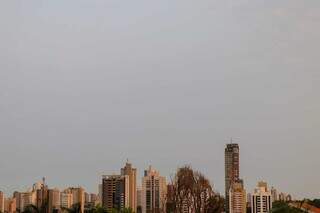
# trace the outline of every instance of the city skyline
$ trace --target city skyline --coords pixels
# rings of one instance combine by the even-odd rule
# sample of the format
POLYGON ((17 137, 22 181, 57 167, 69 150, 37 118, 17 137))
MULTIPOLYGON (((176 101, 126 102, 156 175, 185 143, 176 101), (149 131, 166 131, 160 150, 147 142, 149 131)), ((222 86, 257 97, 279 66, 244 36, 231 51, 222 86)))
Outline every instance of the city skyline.
MULTIPOLYGON (((91 191, 86 189, 84 186, 87 185, 75 184, 66 184, 63 186, 50 185, 50 188, 62 190, 62 189, 77 188, 79 187, 84 189, 86 191, 84 192, 99 194, 101 189, 99 189, 101 182, 101 178, 110 177, 122 178, 127 176, 125 181, 129 183, 129 175, 124 175, 125 168, 129 168, 134 170, 134 175, 136 178, 135 184, 132 186, 130 181, 130 190, 132 190, 131 187, 133 187, 137 190, 143 186, 143 181, 145 177, 147 171, 150 172, 160 173, 156 169, 155 171, 153 165, 147 165, 148 170, 142 169, 140 175, 139 170, 127 159, 126 159, 124 167, 120 167, 120 172, 112 171, 107 171, 97 178, 100 180, 96 184, 96 189, 91 191)), ((1 191, 0 187, 0 192, 4 192, 5 196, 10 197, 16 192, 20 191, 21 192, 26 191, 24 192, 29 192, 37 188, 39 184, 43 183, 47 184, 46 177, 42 177, 42 182, 39 181, 40 179, 35 180, 24 188, 19 189, 19 185, 16 185, 16 188, 11 191, 1 191)), ((243 182, 239 175, 236 175, 234 180, 233 178, 228 185, 225 185, 225 189, 231 187, 232 183, 240 181, 243 186, 247 186, 243 182)), ((235 145, 237 149, 237 165, 240 163, 239 158, 239 145, 235 143, 231 140, 232 144, 224 144, 227 146, 225 147, 232 146, 230 147, 232 150, 235 145)), ((170 177, 164 176, 164 178, 168 181, 167 184, 170 185, 172 176, 175 171, 172 171, 170 177)), ((257 183, 258 182, 265 181, 265 179, 257 179, 257 183)), ((219 193, 224 193, 215 188, 213 189, 219 193)), ((273 188, 278 189, 282 189, 271 184, 273 188)), ((190 164, 186 164, 184 165, 179 165, 182 166, 193 166, 190 164)), ((227 182, 225 178, 225 184, 227 184, 228 180, 227 182)), ((225 171, 227 171, 227 166, 226 165, 225 171)), ((210 183, 214 185, 213 181, 210 183)), ((284 192, 279 191, 280 194, 284 192)), ((225 150, 225 156, 226 152, 227 148, 225 150)), ((129 201, 127 201, 127 202, 129 206, 129 201)), ((226 175, 224 172, 225 177, 226 179, 226 175)), ((49 186, 45 185, 47 187, 49 186)), ((225 194, 226 196, 226 191, 225 194)), ((129 196, 129 192, 128 193, 129 196)))
POLYGON ((259 180, 265 180, 271 185, 298 198, 320 198, 320 170, 319 152, 320 146, 320 103, 319 99, 320 81, 319 48, 320 0, 282 0, 254 1, 242 0, 162 1, 152 2, 147 0, 123 1, 77 0, 29 1, 5 0, 0 2, 0 159, 1 176, 0 190, 10 193, 16 190, 22 191, 36 180, 46 177, 51 186, 62 188, 72 185, 80 185, 92 192, 96 191, 101 175, 114 171, 118 173, 127 157, 137 170, 138 181, 142 176, 142 171, 151 164, 167 179, 178 167, 188 164, 205 174, 214 185, 215 189, 224 194, 224 148, 232 136, 241 148, 241 177, 244 181, 246 191, 252 191, 259 180))
MULTIPOLYGON (((119 169, 120 173, 116 174, 110 173, 102 176, 100 180, 99 189, 98 193, 87 192, 82 186, 72 187, 72 186, 62 190, 48 186, 45 177, 40 181, 33 184, 31 189, 26 191, 16 191, 11 195, 7 197, 0 190, 0 211, 7 213, 16 213, 15 208, 23 211, 32 205, 44 212, 51 213, 65 211, 79 205, 79 213, 81 213, 92 210, 96 207, 100 208, 101 206, 107 210, 118 210, 129 209, 133 212, 147 213, 172 211, 172 203, 183 212, 193 212, 197 210, 189 203, 200 197, 207 199, 210 194, 220 196, 214 188, 200 172, 195 170, 188 166, 180 167, 171 182, 167 182, 166 177, 161 176, 159 172, 150 165, 144 172, 143 178, 141 178, 141 186, 137 186, 136 175, 137 169, 133 167, 132 163, 127 159, 125 165, 119 169), (180 196, 185 193, 185 187, 195 187, 193 192, 186 197, 182 198, 180 196), (202 188, 204 194, 192 194, 202 188), (179 194, 177 190, 182 190, 179 194), (201 183, 205 185, 196 185, 201 183), (205 189, 201 187, 210 187, 205 189), (194 196, 192 199, 188 196, 194 196), (192 183, 188 181, 196 181, 192 183), (211 189, 213 194, 209 192, 211 189)), ((260 180, 252 193, 246 193, 243 180, 240 177, 239 159, 240 159, 239 145, 234 143, 226 144, 225 153, 225 171, 226 197, 220 207, 225 206, 225 213, 245 213, 249 209, 252 213, 259 212, 268 212, 272 207, 273 203, 282 202, 282 203, 289 202, 293 206, 297 205, 300 201, 293 198, 292 195, 278 191, 273 187, 269 188, 267 182, 260 180)), ((202 207, 207 209, 205 202, 202 207)))

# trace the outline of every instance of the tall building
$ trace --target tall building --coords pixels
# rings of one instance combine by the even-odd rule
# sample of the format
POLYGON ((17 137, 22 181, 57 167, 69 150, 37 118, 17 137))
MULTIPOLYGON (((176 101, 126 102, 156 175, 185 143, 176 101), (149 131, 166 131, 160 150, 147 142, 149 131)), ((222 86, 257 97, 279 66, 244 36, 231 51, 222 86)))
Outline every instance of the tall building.
POLYGON ((57 212, 60 210, 60 191, 57 189, 49 189, 48 192, 48 208, 50 213, 57 212))
POLYGON ((175 192, 174 185, 172 184, 168 184, 167 187, 166 204, 166 211, 171 213, 175 211, 175 201, 174 203, 175 192))
POLYGON ((137 185, 136 183, 137 169, 132 167, 132 164, 127 161, 127 162, 124 168, 121 169, 121 175, 127 175, 129 178, 129 208, 131 208, 135 213, 137 210, 137 185))
POLYGON ((102 179, 102 206, 108 209, 112 209, 114 208, 119 210, 124 208, 128 208, 129 206, 129 177, 126 175, 104 175, 102 179))
POLYGON ((5 197, 3 192, 1 190, 0 192, 0 212, 4 212, 4 208, 5 210, 4 206, 5 208, 5 197))
POLYGON ((143 188, 139 187, 137 189, 137 213, 141 213, 142 211, 142 189, 143 188))
POLYGON ((9 213, 16 213, 16 207, 17 209, 16 204, 16 199, 14 198, 10 198, 8 199, 5 200, 6 205, 5 203, 5 208, 4 212, 9 213))
POLYGON ((271 189, 272 201, 275 202, 273 201, 278 201, 278 195, 277 191, 273 186, 271 189))
POLYGON ((247 207, 246 198, 246 192, 244 188, 243 181, 241 180, 239 180, 232 183, 229 192, 229 207, 230 213, 246 213, 246 205, 247 207))
POLYGON ((254 213, 269 213, 272 208, 272 197, 271 193, 268 189, 267 184, 266 182, 259 182, 256 189, 255 188, 254 192, 251 197, 251 212, 254 213))
POLYGON ((144 176, 142 179, 142 212, 145 213, 150 213, 165 212, 166 204, 165 199, 167 190, 166 179, 165 177, 160 176, 159 172, 155 170, 150 166, 148 170, 145 170, 144 176))
POLYGON ((72 205, 76 205, 74 204, 80 205, 80 212, 83 213, 84 211, 85 197, 84 193, 84 189, 81 187, 71 187, 67 189, 64 192, 72 194, 72 205))
POLYGON ((280 192, 278 196, 278 200, 281 201, 285 201, 286 195, 285 193, 281 192, 280 192))
POLYGON ((102 184, 101 182, 98 186, 98 193, 99 203, 102 204, 102 190, 103 192, 102 188, 102 184))
POLYGON ((251 197, 252 197, 251 193, 247 193, 247 212, 251 212, 251 208, 252 206, 251 201, 251 197))
POLYGON ((258 188, 264 188, 266 192, 267 190, 268 192, 268 186, 267 182, 263 181, 259 181, 257 185, 258 188))
POLYGON ((98 195, 97 195, 93 193, 91 193, 90 196, 90 202, 95 204, 96 206, 99 202, 99 200, 98 195))
POLYGON ((60 204, 61 208, 70 208, 72 207, 73 199, 73 195, 72 193, 67 191, 64 191, 60 193, 60 204))
POLYGON ((225 196, 226 200, 225 202, 226 212, 229 213, 230 209, 229 205, 230 203, 229 198, 229 194, 230 188, 232 184, 233 183, 239 180, 239 148, 238 144, 232 143, 231 144, 227 144, 225 150, 225 196))
POLYGON ((85 203, 89 203, 90 202, 90 198, 89 193, 85 192, 84 195, 85 199, 85 203))
POLYGON ((27 207, 29 205, 35 205, 36 201, 35 203, 36 199, 35 200, 36 196, 36 193, 32 192, 21 192, 20 195, 20 205, 19 207, 20 211, 24 211, 25 207, 27 207))
MULTIPOLYGON (((48 187, 45 183, 45 178, 43 178, 42 182, 41 182, 34 184, 33 189, 35 191, 36 195, 36 204, 35 204, 39 210, 40 209, 47 208, 46 205, 48 202, 48 187)), ((48 209, 45 210, 48 211, 48 209)))
POLYGON ((13 194, 13 197, 16 201, 16 209, 19 209, 20 211, 20 198, 21 196, 19 192, 15 191, 13 194))

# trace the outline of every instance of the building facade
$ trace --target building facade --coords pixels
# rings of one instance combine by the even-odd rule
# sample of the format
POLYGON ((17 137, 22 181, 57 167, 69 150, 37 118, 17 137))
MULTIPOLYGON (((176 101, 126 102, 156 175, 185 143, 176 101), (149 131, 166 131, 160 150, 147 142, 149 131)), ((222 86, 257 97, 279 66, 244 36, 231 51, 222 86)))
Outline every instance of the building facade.
POLYGON ((229 207, 230 213, 246 213, 247 200, 246 199, 246 192, 244 188, 243 181, 241 180, 237 181, 236 180, 233 184, 232 182, 229 192, 229 207))
POLYGON ((5 199, 5 205, 4 212, 7 213, 16 213, 16 207, 17 209, 16 203, 16 199, 14 198, 7 198, 9 199, 5 199))
POLYGON ((80 212, 83 213, 84 211, 85 197, 84 193, 85 193, 84 189, 81 187, 70 187, 63 192, 67 193, 72 194, 72 205, 74 205, 76 204, 80 206, 80 212))
POLYGON ((0 212, 4 212, 5 206, 5 197, 3 192, 1 190, 0 193, 0 212))
POLYGON ((142 211, 142 189, 143 188, 139 187, 137 189, 137 213, 141 213, 142 211))
POLYGON ((60 209, 60 191, 57 189, 49 189, 48 192, 48 207, 49 213, 58 212, 60 209))
POLYGON ((125 208, 129 208, 129 176, 125 175, 104 175, 102 179, 102 206, 110 210, 111 209, 117 209, 119 210, 125 208))
POLYGON ((166 178, 161 176, 160 176, 159 172, 155 170, 150 166, 148 170, 145 170, 144 175, 142 179, 142 212, 145 213, 150 213, 165 212, 166 204, 166 190, 167 192, 166 178))
POLYGON ((124 168, 121 169, 121 175, 127 175, 129 178, 129 208, 131 208, 135 213, 137 210, 137 185, 136 181, 137 173, 137 169, 132 167, 132 164, 128 162, 127 162, 124 168))
POLYGON ((238 144, 232 143, 231 144, 227 144, 225 150, 225 200, 226 198, 225 204, 225 208, 227 213, 231 212, 230 211, 230 206, 229 208, 230 203, 229 198, 229 193, 231 185, 235 182, 239 180, 239 148, 238 144))
MULTIPOLYGON (((45 177, 44 179, 43 177, 42 182, 39 182, 33 185, 33 189, 36 193, 36 205, 38 209, 40 209, 47 208, 45 207, 48 202, 48 187, 45 182, 45 177)), ((45 210, 48 212, 48 209, 45 210)))
POLYGON ((73 197, 72 193, 68 192, 69 191, 63 191, 65 192, 61 192, 60 195, 60 207, 63 208, 71 208, 72 206, 73 201, 73 197))
POLYGON ((97 194, 91 193, 90 196, 90 202, 95 204, 95 205, 99 204, 99 198, 97 194))
POLYGON ((266 182, 259 182, 256 189, 255 188, 254 192, 251 197, 251 212, 254 213, 269 213, 272 208, 272 197, 271 193, 268 188, 266 182))
POLYGON ((278 201, 278 194, 277 190, 273 187, 271 189, 272 201, 275 202, 273 201, 278 201))

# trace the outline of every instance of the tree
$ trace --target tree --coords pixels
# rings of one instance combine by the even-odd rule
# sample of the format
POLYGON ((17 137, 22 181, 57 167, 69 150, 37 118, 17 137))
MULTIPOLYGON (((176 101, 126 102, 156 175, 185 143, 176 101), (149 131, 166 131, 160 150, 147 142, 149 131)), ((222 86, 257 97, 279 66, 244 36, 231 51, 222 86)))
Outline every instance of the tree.
POLYGON ((130 208, 123 208, 119 210, 117 209, 112 209, 110 213, 133 213, 133 210, 130 208))
POLYGON ((23 212, 24 213, 42 213, 40 209, 38 209, 38 207, 34 205, 30 204, 31 205, 26 206, 23 212))
POLYGON ((71 208, 65 208, 63 207, 61 208, 62 212, 73 213, 81 213, 81 204, 79 203, 75 203, 77 204, 73 204, 71 208))
POLYGON ((292 207, 288 205, 288 203, 280 201, 278 201, 273 203, 273 207, 271 211, 273 213, 303 213, 304 211, 297 208, 292 207))
POLYGON ((223 197, 218 194, 214 194, 216 195, 211 196, 208 201, 208 209, 207 213, 219 213, 224 211, 224 203, 225 201, 223 197))
POLYGON ((31 204, 26 206, 22 212, 20 209, 17 209, 17 212, 28 213, 47 213, 48 203, 49 202, 45 202, 40 206, 42 207, 38 207, 35 205, 31 204))
POLYGON ((107 209, 102 206, 99 204, 94 208, 94 211, 92 212, 97 213, 108 213, 107 209))
POLYGON ((315 199, 311 201, 308 201, 309 204, 314 206, 318 208, 320 208, 320 199, 315 199))
POLYGON ((120 213, 133 213, 133 210, 130 208, 124 208, 120 210, 120 213))
POLYGON ((209 180, 201 173, 193 170, 190 166, 185 166, 178 169, 177 172, 172 181, 172 194, 169 195, 172 199, 170 204, 174 206, 169 210, 178 213, 185 211, 199 213, 218 213, 223 212, 224 200, 218 193, 214 192, 209 180))

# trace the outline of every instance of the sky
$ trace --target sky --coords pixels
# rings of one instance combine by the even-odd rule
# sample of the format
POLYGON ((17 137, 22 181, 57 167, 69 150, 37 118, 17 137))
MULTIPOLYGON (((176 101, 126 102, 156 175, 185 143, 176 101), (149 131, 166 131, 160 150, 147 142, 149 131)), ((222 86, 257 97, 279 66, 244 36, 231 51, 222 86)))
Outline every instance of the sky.
POLYGON ((281 191, 289 193, 298 198, 320 198, 320 130, 320 66, 319 62, 320 36, 320 0, 223 0, 163 0, 159 1, 139 0, 130 1, 108 0, 74 0, 34 1, 2 0, 0 4, 0 189, 10 195, 14 190, 25 190, 44 176, 50 187, 84 186, 88 192, 97 192, 101 175, 118 172, 128 159, 138 170, 140 177, 148 166, 152 165, 169 179, 178 167, 188 164, 208 177, 217 191, 224 193, 224 148, 231 138, 240 145, 240 175, 244 180, 248 192, 252 191, 258 180, 264 180, 281 191))

